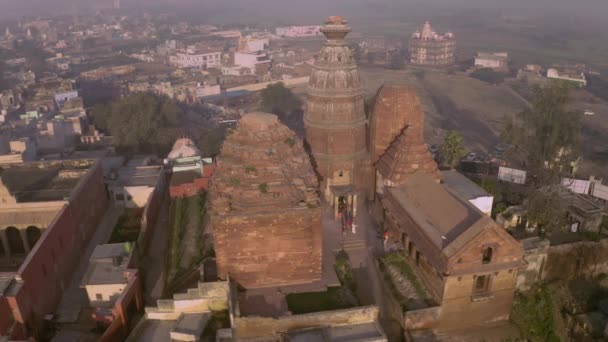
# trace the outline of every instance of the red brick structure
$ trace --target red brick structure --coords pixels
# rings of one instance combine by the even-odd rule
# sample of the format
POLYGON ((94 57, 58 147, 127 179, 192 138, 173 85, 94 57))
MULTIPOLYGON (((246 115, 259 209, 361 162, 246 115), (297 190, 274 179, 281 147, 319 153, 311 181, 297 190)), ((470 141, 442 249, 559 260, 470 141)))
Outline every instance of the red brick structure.
POLYGON ((437 322, 439 328, 465 327, 491 321, 509 319, 519 269, 523 264, 523 247, 493 221, 469 202, 441 183, 441 175, 424 141, 424 115, 415 90, 409 87, 382 87, 377 94, 371 118, 372 156, 376 172, 375 207, 377 216, 389 233, 389 244, 402 250, 405 257, 432 297, 440 306, 437 322))
POLYGON ((210 179, 215 169, 212 158, 201 158, 201 153, 192 140, 184 137, 177 139, 165 162, 172 167, 172 173, 170 187, 170 194, 171 198, 193 196, 202 191, 207 191, 210 179))
POLYGON ((410 86, 390 86, 384 85, 377 91, 370 117, 370 135, 372 143, 371 151, 372 153, 372 163, 376 163, 389 147, 402 132, 406 126, 424 127, 424 115, 421 104, 414 87, 410 86))
POLYGON ((321 208, 317 194, 318 182, 302 143, 291 130, 281 123, 275 115, 263 113, 252 113, 244 116, 239 122, 237 128, 228 134, 216 163, 216 170, 212 178, 209 196, 210 222, 213 233, 219 277, 225 279, 229 276, 246 288, 256 288, 317 282, 321 280, 322 246, 321 208))
POLYGON ((385 226, 389 229, 391 240, 402 248, 404 254, 417 275, 422 281, 434 300, 442 306, 439 318, 439 327, 444 329, 465 327, 509 318, 515 291, 518 271, 524 264, 522 246, 503 229, 467 201, 459 197, 427 174, 416 173, 405 180, 399 187, 387 187, 381 201, 384 209, 385 226))
MULTIPOLYGON (((5 273, 0 276, 3 286, 0 290, 0 329, 8 326, 4 320, 9 317, 8 328, 0 330, 0 334, 6 334, 10 329, 14 338, 37 336, 43 325, 45 316, 54 312, 88 241, 106 212, 108 201, 100 163, 88 161, 71 161, 66 163, 78 164, 77 169, 88 169, 84 175, 79 178, 77 184, 70 192, 69 197, 38 241, 33 246, 16 273, 5 273)), ((36 163, 36 167, 50 167, 53 163, 36 163)))
POLYGON ((357 191, 369 191, 371 169, 367 141, 367 121, 364 109, 363 96, 358 68, 352 50, 344 39, 351 30, 346 21, 337 16, 328 18, 326 24, 321 30, 328 39, 321 50, 314 64, 308 87, 308 95, 304 117, 305 139, 311 150, 316 170, 321 178, 321 189, 326 201, 336 207, 338 202, 346 201, 351 210, 356 209, 357 191))
POLYGON ((188 197, 193 196, 202 191, 207 191, 209 187, 209 183, 215 169, 215 165, 211 164, 204 165, 202 177, 200 173, 187 171, 174 173, 171 180, 170 193, 171 198, 182 197, 188 197))

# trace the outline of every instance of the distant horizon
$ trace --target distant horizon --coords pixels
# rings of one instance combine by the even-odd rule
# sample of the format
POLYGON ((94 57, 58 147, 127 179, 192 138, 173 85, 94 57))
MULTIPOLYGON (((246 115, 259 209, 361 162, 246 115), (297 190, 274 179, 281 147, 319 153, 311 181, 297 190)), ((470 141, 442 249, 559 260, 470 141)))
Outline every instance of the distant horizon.
MULTIPOLYGON (((565 15, 581 17, 587 17, 591 20, 608 19, 608 0, 584 0, 573 3, 569 0, 511 0, 507 2, 495 0, 428 0, 424 1, 416 0, 339 0, 333 0, 329 3, 324 0, 310 0, 303 2, 296 0, 121 0, 121 6, 124 11, 135 10, 172 11, 202 18, 211 17, 219 18, 237 15, 247 17, 252 20, 273 18, 277 21, 288 20, 316 23, 321 21, 323 17, 330 15, 343 15, 347 17, 381 19, 387 16, 394 17, 396 13, 403 12, 403 16, 408 16, 414 13, 431 11, 476 10, 495 10, 503 12, 507 15, 515 15, 519 12, 523 15, 565 15), (369 11, 374 7, 377 11, 369 11), (195 12, 200 8, 200 13, 195 12)), ((105 3, 109 7, 113 0, 0 0, 0 8, 4 9, 0 15, 0 19, 18 19, 25 16, 38 16, 68 14, 76 8, 82 12, 105 3)))

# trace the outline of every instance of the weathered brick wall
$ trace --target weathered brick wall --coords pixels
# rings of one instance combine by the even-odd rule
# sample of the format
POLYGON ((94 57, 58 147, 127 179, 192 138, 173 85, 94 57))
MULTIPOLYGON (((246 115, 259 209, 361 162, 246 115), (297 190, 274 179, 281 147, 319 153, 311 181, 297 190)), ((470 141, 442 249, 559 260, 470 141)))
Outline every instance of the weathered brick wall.
POLYGON ((69 204, 62 209, 24 261, 18 272, 23 281, 23 285, 14 297, 9 298, 16 320, 27 325, 30 329, 29 334, 33 335, 43 322, 44 315, 54 311, 63 293, 87 243, 107 209, 108 203, 100 163, 96 163, 90 173, 80 182, 78 187, 73 191, 69 204))
POLYGON ((524 258, 526 262, 525 268, 520 269, 517 278, 517 289, 521 291, 529 290, 535 284, 543 278, 543 274, 548 255, 549 245, 549 241, 538 238, 527 239, 521 242, 524 244, 525 251, 524 258))
POLYGON ((228 274, 240 284, 247 288, 251 288, 311 282, 321 279, 322 234, 321 215, 321 208, 303 208, 248 215, 238 215, 212 218, 216 254, 219 276, 225 280, 228 274))
POLYGON ((164 170, 161 170, 156 187, 148 199, 142 215, 140 232, 137 240, 139 255, 141 256, 145 255, 148 245, 154 232, 159 215, 163 202, 168 200, 168 186, 169 176, 165 174, 164 170))
POLYGON ((234 322, 233 329, 237 338, 255 338, 267 336, 280 332, 284 332, 296 329, 300 329, 314 327, 353 324, 359 323, 374 322, 378 317, 378 307, 374 306, 366 306, 342 310, 328 311, 306 314, 287 316, 283 316, 278 318, 262 317, 234 317, 234 322))
POLYGON ((510 264, 520 262, 523 256, 523 249, 522 245, 488 218, 488 224, 493 225, 492 229, 486 228, 482 234, 466 246, 466 250, 453 256, 450 260, 448 268, 450 273, 470 272, 474 270, 478 272, 484 272, 494 270, 501 267, 508 269, 510 264), (493 249, 491 262, 487 264, 482 263, 484 248, 490 247, 493 249))
POLYGON ((608 239, 604 239, 598 242, 582 242, 566 244, 555 246, 550 246, 548 250, 548 256, 544 273, 544 278, 548 280, 566 280, 586 275, 597 275, 601 273, 608 273, 608 239))
POLYGON ((446 283, 440 318, 440 327, 447 329, 451 328, 476 325, 483 323, 504 320, 509 318, 514 296, 514 292, 517 274, 516 270, 511 272, 504 270, 492 274, 491 289, 487 299, 473 300, 472 295, 474 284, 474 275, 454 276, 446 278, 446 283))
POLYGON ((404 314, 402 326, 404 329, 409 330, 432 329, 439 325, 439 320, 441 313, 441 307, 439 306, 410 311, 405 312, 404 314))

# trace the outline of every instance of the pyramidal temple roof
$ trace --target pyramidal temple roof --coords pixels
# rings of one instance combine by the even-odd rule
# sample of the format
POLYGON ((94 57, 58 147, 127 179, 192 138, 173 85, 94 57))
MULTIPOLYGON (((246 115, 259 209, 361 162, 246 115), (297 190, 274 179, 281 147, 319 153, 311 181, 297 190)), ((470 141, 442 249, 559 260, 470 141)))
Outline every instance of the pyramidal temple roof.
POLYGON ((312 168, 308 154, 304 150, 302 142, 295 133, 279 121, 276 115, 265 113, 250 113, 242 117, 237 126, 226 138, 220 154, 217 158, 217 166, 211 182, 210 197, 210 207, 215 214, 234 214, 297 208, 305 209, 320 205, 316 191, 318 180, 312 168))
POLYGON ((394 185, 398 185, 404 182, 408 177, 418 172, 427 174, 437 182, 441 179, 441 175, 438 170, 436 162, 433 159, 421 135, 416 132, 419 129, 414 126, 407 126, 387 150, 380 158, 376 165, 378 172, 386 179, 391 181, 394 185))

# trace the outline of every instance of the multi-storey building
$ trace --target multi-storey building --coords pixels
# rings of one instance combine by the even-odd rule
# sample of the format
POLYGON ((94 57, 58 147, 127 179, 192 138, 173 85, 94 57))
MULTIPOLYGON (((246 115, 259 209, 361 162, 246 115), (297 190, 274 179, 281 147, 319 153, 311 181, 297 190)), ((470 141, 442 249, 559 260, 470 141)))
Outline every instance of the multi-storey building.
POLYGON ((455 46, 456 44, 454 34, 450 32, 441 35, 434 31, 429 22, 426 22, 421 30, 414 33, 411 37, 409 43, 409 49, 410 63, 417 65, 428 66, 449 66, 455 62, 455 46))
POLYGON ((169 57, 169 64, 178 68, 202 68, 204 69, 213 67, 217 67, 221 66, 222 57, 222 53, 215 51, 201 52, 194 49, 188 49, 185 51, 177 52, 173 55, 169 57))

